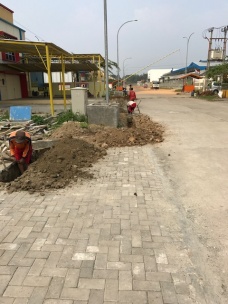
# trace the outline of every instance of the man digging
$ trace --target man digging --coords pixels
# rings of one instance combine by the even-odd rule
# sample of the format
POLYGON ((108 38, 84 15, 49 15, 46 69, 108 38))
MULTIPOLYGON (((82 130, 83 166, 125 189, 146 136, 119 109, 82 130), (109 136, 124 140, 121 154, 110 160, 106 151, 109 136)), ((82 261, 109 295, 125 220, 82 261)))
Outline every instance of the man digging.
POLYGON ((11 133, 9 139, 9 145, 11 157, 12 160, 17 162, 21 174, 23 174, 26 169, 28 168, 28 164, 31 162, 32 150, 32 146, 31 137, 29 133, 21 130, 19 130, 11 133))

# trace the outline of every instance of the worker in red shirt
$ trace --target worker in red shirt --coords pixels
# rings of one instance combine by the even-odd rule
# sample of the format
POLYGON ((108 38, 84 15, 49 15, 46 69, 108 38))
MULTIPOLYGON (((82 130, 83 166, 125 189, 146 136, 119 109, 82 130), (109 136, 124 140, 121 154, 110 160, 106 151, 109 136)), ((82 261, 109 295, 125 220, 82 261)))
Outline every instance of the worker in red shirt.
POLYGON ((32 150, 32 145, 30 133, 20 130, 17 131, 13 132, 10 135, 9 140, 9 144, 10 152, 12 160, 17 162, 21 174, 23 174, 26 169, 28 168, 28 164, 31 162, 32 150))
POLYGON ((131 86, 129 93, 129 102, 127 104, 127 109, 129 114, 132 114, 136 106, 136 101, 135 103, 136 98, 136 94, 132 87, 131 86))
POLYGON ((132 87, 131 86, 129 93, 129 100, 132 101, 136 100, 136 94, 132 87))

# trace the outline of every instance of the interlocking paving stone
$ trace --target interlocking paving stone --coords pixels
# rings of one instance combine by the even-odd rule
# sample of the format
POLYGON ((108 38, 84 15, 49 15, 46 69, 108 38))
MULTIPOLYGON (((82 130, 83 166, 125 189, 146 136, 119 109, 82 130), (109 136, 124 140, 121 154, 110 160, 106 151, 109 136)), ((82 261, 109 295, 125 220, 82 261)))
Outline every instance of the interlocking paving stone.
POLYGON ((136 280, 145 280, 146 276, 145 278, 145 267, 144 263, 132 263, 132 271, 133 279, 136 280))
MULTIPOLYGON (((44 301, 44 304, 74 304, 77 303, 72 301, 74 300, 68 300, 52 299, 48 299, 44 301)), ((85 303, 87 303, 86 301, 85 303)))
POLYGON ((165 303, 163 301, 161 292, 148 292, 148 304, 161 304, 165 303))
POLYGON ((47 291, 46 298, 57 299, 59 299, 64 283, 64 278, 58 277, 54 277, 53 279, 52 277, 51 283, 50 283, 47 291))
POLYGON ((8 286, 5 291, 3 295, 3 296, 7 297, 20 298, 29 298, 31 296, 34 289, 34 287, 20 286, 8 286))
POLYGON ((119 271, 119 290, 130 290, 134 289, 132 287, 132 272, 130 271, 119 271))
POLYGON ((75 253, 73 257, 72 256, 72 260, 77 260, 81 261, 86 260, 95 260, 96 257, 94 253, 75 253))
POLYGON ((94 268, 97 269, 107 269, 107 254, 97 254, 96 257, 95 264, 94 268))
POLYGON ((103 304, 104 302, 104 291, 102 290, 91 290, 88 304, 103 304))
POLYGON ((160 282, 158 281, 165 282, 172 282, 172 278, 170 274, 169 273, 161 272, 146 272, 146 279, 150 281, 160 282))
POLYGON ((42 270, 43 270, 44 264, 45 266, 46 260, 44 259, 36 259, 33 264, 29 270, 28 275, 37 276, 39 276, 40 275, 42 270))
POLYGON ((189 266, 189 258, 185 251, 180 249, 184 244, 184 239, 179 223, 173 221, 171 226, 165 216, 167 203, 163 195, 163 185, 159 170, 151 155, 152 147, 126 147, 109 149, 106 158, 94 165, 95 175, 94 179, 74 185, 68 189, 51 192, 41 196, 37 193, 31 195, 26 193, 2 194, 0 198, 0 242, 0 304, 15 304, 101 304, 112 304, 116 303, 135 304, 165 304, 172 303, 185 304, 193 303, 190 297, 191 279, 179 264, 184 262, 189 266))
POLYGON ((94 269, 93 274, 93 278, 102 279, 118 279, 119 274, 118 271, 119 270, 103 270, 99 269, 99 270, 94 269))
POLYGON ((104 301, 114 301, 118 302, 119 298, 118 293, 118 287, 119 283, 117 279, 116 280, 112 279, 106 279, 105 282, 105 288, 104 297, 104 301))
POLYGON ((93 276, 93 268, 81 268, 80 271, 80 278, 92 278, 93 276))
POLYGON ((24 279, 23 284, 25 286, 33 286, 42 287, 49 286, 51 279, 50 277, 38 276, 28 276, 24 279))
POLYGON ((28 301, 28 304, 40 304, 44 303, 44 300, 47 293, 47 288, 45 287, 35 287, 35 289, 33 291, 31 296, 28 301))
POLYGON ((78 283, 79 276, 80 270, 81 269, 68 269, 67 276, 66 274, 65 280, 64 287, 68 288, 73 287, 77 287, 78 283))
POLYGON ((177 303, 178 303, 178 302, 175 290, 173 283, 169 282, 161 282, 161 287, 163 299, 164 303, 171 303, 169 304, 174 303, 172 304, 177 303))
POLYGON ((133 283, 133 290, 137 290, 154 291, 160 291, 160 286, 159 282, 147 281, 138 280, 134 280, 133 283))
POLYGON ((67 288, 66 288, 64 287, 61 294, 61 298, 64 299, 80 300, 84 300, 88 301, 89 300, 90 290, 86 289, 67 288))
POLYGON ((107 265, 107 269, 111 269, 124 270, 130 270, 131 268, 131 263, 117 262, 108 262, 107 265))
POLYGON ((79 278, 78 287, 78 288, 93 289, 102 289, 103 291, 105 284, 105 280, 103 279, 91 279, 79 278))
POLYGON ((144 291, 119 291, 119 301, 121 302, 125 302, 130 303, 128 302, 135 304, 139 303, 143 304, 147 304, 148 302, 147 293, 144 291))
POLYGON ((24 280, 28 273, 30 269, 30 267, 18 267, 13 276, 10 282, 9 281, 9 285, 16 285, 14 286, 18 285, 18 286, 22 285, 24 280))

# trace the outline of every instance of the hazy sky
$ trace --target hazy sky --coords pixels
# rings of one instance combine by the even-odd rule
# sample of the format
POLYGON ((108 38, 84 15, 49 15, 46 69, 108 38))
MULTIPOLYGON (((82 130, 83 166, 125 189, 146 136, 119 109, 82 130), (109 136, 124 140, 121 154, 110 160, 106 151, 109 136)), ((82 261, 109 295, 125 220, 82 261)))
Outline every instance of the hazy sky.
MULTIPOLYGON (((188 64, 207 58, 208 41, 202 38, 202 33, 206 28, 228 25, 228 0, 222 0, 158 0, 107 0, 108 12, 108 26, 109 60, 117 61, 117 31, 123 23, 130 20, 138 19, 138 22, 132 22, 123 26, 119 33, 119 60, 121 70, 125 61, 125 74, 133 73, 180 48, 180 51, 139 73, 142 74, 152 68, 177 68, 185 66, 186 58, 187 39, 182 39, 194 32, 189 42, 188 64), (125 60, 128 56, 133 59, 125 60)), ((14 24, 26 30, 26 39, 33 41, 42 40, 53 43, 70 52, 77 53, 99 53, 104 57, 104 0, 41 0, 37 1, 31 0, 2 0, 1 3, 14 11, 14 24)))

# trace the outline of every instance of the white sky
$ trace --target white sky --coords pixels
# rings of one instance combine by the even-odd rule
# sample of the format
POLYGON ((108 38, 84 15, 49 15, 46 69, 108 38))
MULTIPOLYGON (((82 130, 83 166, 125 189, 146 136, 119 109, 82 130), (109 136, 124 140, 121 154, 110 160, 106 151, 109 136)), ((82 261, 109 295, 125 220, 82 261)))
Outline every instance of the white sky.
MULTIPOLYGON (((138 22, 132 22, 123 26, 119 33, 119 56, 120 68, 122 69, 124 59, 129 57, 133 58, 125 61, 125 74, 133 73, 165 56, 178 48, 180 51, 142 71, 140 74, 144 73, 153 68, 179 68, 185 66, 186 57, 187 39, 182 38, 194 32, 189 42, 188 64, 207 58, 208 41, 202 38, 202 33, 206 28, 228 25, 228 0, 222 0, 144 0, 107 0, 108 12, 108 25, 109 59, 117 62, 117 33, 120 26, 126 21, 138 19, 138 22)), ((104 57, 104 0, 41 0, 37 1, 31 0, 2 0, 2 4, 14 11, 14 24, 26 30, 26 39, 33 41, 42 40, 54 43, 66 50, 73 53, 99 53, 104 57)))

